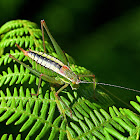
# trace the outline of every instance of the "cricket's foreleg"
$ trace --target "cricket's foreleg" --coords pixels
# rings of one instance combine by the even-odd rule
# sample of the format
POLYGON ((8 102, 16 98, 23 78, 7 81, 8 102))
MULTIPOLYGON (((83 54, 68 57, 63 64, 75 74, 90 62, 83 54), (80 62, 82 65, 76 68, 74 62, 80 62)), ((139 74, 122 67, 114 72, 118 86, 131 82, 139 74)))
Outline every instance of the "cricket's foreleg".
POLYGON ((83 77, 92 77, 93 79, 93 83, 94 95, 95 100, 96 98, 95 93, 96 83, 95 79, 95 75, 77 75, 80 77, 78 78, 83 77))
POLYGON ((95 91, 96 86, 95 75, 78 75, 79 79, 81 77, 92 77, 93 79, 93 87, 95 91))
POLYGON ((67 106, 65 102, 62 101, 62 100, 58 95, 62 90, 66 88, 69 84, 66 84, 62 86, 55 94, 58 99, 69 109, 71 118, 72 118, 72 110, 67 106))

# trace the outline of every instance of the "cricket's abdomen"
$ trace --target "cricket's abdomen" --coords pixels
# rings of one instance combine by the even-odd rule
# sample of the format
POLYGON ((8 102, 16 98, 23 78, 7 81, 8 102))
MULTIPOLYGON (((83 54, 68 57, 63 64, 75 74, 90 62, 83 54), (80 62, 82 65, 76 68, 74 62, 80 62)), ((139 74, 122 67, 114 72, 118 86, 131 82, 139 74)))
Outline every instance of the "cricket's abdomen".
POLYGON ((28 57, 30 58, 29 60, 32 65, 33 65, 34 69, 38 70, 40 72, 49 76, 54 76, 54 77, 59 75, 62 76, 63 76, 62 81, 63 81, 67 83, 72 82, 76 83, 77 79, 77 77, 73 71, 67 66, 62 63, 61 61, 56 58, 42 52, 32 51, 34 50, 29 50, 27 53, 28 57))
POLYGON ((64 64, 60 61, 54 57, 51 56, 44 53, 31 50, 29 50, 28 53, 28 57, 30 58, 29 60, 31 64, 32 64, 35 69, 44 74, 46 74, 50 76, 56 76, 59 72, 61 68, 61 66, 62 68, 64 64))

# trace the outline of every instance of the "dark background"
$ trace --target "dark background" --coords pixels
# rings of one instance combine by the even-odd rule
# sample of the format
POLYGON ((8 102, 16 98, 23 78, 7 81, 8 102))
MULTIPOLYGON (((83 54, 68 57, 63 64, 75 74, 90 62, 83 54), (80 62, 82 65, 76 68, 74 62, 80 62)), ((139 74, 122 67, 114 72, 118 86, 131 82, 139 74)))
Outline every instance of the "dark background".
MULTIPOLYGON (((0 0, 0 25, 2 25, 6 22, 10 20, 19 19, 26 19, 35 22, 40 26, 40 20, 43 19, 45 20, 51 32, 56 40, 63 50, 69 54, 75 59, 77 64, 85 67, 93 72, 96 76, 99 82, 104 82, 123 86, 140 90, 140 36, 140 0, 113 0, 115 1, 107 0, 46 0, 42 1, 30 0, 0 0)), ((128 94, 121 90, 122 96, 128 94)), ((133 92, 130 94, 134 94, 133 92)))

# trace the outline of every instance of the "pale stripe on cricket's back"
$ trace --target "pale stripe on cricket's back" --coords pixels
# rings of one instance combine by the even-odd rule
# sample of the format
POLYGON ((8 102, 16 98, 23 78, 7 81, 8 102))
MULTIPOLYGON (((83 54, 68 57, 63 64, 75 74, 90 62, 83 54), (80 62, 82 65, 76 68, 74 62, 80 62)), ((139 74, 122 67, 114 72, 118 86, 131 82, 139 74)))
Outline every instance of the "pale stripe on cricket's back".
POLYGON ((69 66, 64 65, 61 61, 56 58, 42 52, 40 52, 34 51, 29 49, 28 54, 29 57, 37 63, 44 67, 49 69, 65 77, 71 81, 74 80, 70 78, 72 77, 69 77, 69 73, 70 75, 73 74, 75 75, 72 76, 77 76, 72 72, 70 68, 67 67, 69 66))
POLYGON ((28 56, 39 64, 45 67, 46 68, 50 69, 56 72, 57 73, 60 71, 61 67, 65 66, 64 65, 62 62, 55 58, 42 52, 39 52, 31 50, 29 51, 28 52, 28 56))

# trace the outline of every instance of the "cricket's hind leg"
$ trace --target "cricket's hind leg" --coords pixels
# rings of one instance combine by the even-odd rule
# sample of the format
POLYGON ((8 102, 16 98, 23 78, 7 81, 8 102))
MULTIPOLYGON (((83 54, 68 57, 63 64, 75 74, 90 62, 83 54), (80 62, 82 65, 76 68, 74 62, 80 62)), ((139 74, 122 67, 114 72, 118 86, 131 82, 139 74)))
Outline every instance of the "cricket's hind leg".
POLYGON ((31 95, 38 96, 39 94, 39 89, 41 85, 41 77, 43 76, 42 72, 39 77, 39 82, 37 92, 36 94, 32 94, 31 92, 31 95))
POLYGON ((44 34, 43 21, 42 19, 41 21, 41 25, 42 35, 43 45, 44 49, 44 53, 46 53, 45 43, 44 34))
POLYGON ((61 48, 60 47, 51 34, 44 20, 41 20, 41 24, 42 34, 43 43, 44 51, 46 54, 45 43, 44 35, 44 31, 43 27, 44 27, 50 39, 57 54, 59 59, 60 60, 66 65, 67 65, 67 61, 66 57, 63 52, 61 48))

